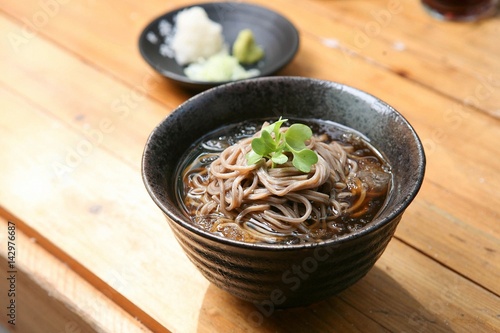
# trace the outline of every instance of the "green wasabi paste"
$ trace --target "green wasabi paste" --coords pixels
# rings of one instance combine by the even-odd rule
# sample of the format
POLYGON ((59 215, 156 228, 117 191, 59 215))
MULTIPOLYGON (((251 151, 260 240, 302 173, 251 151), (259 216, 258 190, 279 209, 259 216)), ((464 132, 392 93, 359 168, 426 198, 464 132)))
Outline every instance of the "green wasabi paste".
POLYGON ((232 54, 237 58, 240 63, 245 64, 251 64, 256 62, 263 58, 264 54, 264 50, 260 46, 256 44, 253 33, 250 29, 245 29, 240 31, 235 42, 234 42, 232 50, 232 54))

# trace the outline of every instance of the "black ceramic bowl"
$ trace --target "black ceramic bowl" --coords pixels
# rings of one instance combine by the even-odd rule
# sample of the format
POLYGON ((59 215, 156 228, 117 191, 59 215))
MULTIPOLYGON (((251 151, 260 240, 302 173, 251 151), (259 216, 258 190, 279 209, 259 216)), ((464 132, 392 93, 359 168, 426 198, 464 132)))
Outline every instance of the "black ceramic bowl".
POLYGON ((149 23, 142 33, 139 39, 139 48, 142 56, 150 66, 164 76, 185 87, 197 90, 203 90, 228 82, 208 82, 191 80, 184 73, 184 68, 178 65, 174 58, 166 56, 160 49, 163 43, 163 33, 160 29, 160 22, 164 21, 174 26, 174 19, 179 11, 196 6, 204 8, 211 20, 221 24, 226 43, 231 47, 239 32, 244 29, 251 29, 254 34, 257 44, 263 47, 265 54, 264 58, 256 64, 244 67, 248 69, 255 68, 260 71, 260 76, 268 76, 275 73, 289 63, 297 52, 299 44, 299 36, 298 32, 292 23, 280 14, 263 7, 251 4, 239 2, 215 2, 195 4, 177 9, 162 15, 149 23))
POLYGON ((175 235, 188 257, 212 283, 238 297, 253 302, 273 302, 275 307, 301 306, 329 297, 351 286, 369 271, 383 252, 391 238, 405 210, 415 197, 423 181, 425 166, 425 155, 419 138, 408 122, 390 106, 373 96, 342 84, 299 77, 271 77, 241 81, 214 88, 193 97, 181 105, 154 129, 145 147, 142 169, 145 185, 152 198, 165 215, 175 235), (201 230, 192 225, 176 203, 174 185, 175 171, 181 155, 199 138, 223 125, 253 119, 279 117, 330 120, 352 128, 366 135, 374 146, 383 152, 391 165, 393 174, 393 187, 384 207, 373 222, 357 232, 321 243, 300 245, 252 244, 229 240, 201 230))

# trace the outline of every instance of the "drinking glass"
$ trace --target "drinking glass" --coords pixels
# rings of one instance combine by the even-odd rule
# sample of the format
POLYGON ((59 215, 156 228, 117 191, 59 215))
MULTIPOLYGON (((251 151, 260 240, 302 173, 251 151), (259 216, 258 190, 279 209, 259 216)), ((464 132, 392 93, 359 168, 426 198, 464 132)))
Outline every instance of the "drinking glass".
POLYGON ((475 21, 492 15, 496 13, 497 7, 499 0, 421 0, 423 6, 432 16, 442 20, 459 21, 475 21))

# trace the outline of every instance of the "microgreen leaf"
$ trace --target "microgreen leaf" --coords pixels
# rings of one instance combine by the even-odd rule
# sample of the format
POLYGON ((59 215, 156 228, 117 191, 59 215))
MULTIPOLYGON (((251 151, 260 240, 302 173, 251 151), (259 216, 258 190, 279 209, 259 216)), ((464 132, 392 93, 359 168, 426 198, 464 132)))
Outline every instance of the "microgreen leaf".
POLYGON ((250 165, 255 164, 260 161, 263 157, 262 155, 258 154, 253 150, 250 151, 250 152, 246 154, 247 163, 250 165))
POLYGON ((279 133, 279 128, 280 130, 281 125, 287 121, 287 119, 282 119, 280 116, 280 119, 274 123, 271 124, 263 128, 263 132, 265 131, 267 132, 276 134, 279 133))
POLYGON ((292 164, 299 170, 305 173, 306 173, 310 172, 311 168, 311 166, 317 163, 318 159, 318 158, 317 154, 313 151, 309 149, 304 149, 302 150, 297 152, 293 152, 294 157, 292 161, 292 164))
POLYGON ((251 145, 254 152, 259 155, 264 156, 275 150, 275 145, 273 141, 273 140, 268 132, 262 132, 261 136, 260 138, 256 138, 252 141, 251 145))
POLYGON ((269 154, 270 153, 274 151, 278 148, 278 142, 275 141, 269 132, 264 131, 261 135, 261 139, 262 139, 265 146, 265 151, 263 155, 269 154))
POLYGON ((288 157, 284 154, 283 153, 279 153, 277 154, 273 154, 273 155, 271 159, 273 163, 278 164, 283 164, 287 162, 288 161, 288 157))
POLYGON ((284 133, 280 131, 281 125, 288 120, 281 118, 274 123, 263 128, 259 138, 253 138, 251 145, 253 150, 246 154, 247 164, 256 164, 260 159, 264 158, 271 159, 273 168, 277 164, 283 164, 288 161, 288 157, 285 152, 292 153, 293 157, 292 164, 299 170, 306 173, 310 172, 312 165, 318 162, 318 157, 315 152, 307 148, 305 141, 309 140, 312 136, 312 131, 308 126, 301 124, 292 124, 284 133))
POLYGON ((313 151, 306 148, 305 141, 312 137, 312 130, 308 126, 301 124, 293 124, 285 133, 286 149, 292 153, 294 157, 292 162, 294 166, 298 169, 303 172, 309 172, 312 165, 316 163, 318 159, 317 154, 313 151))
POLYGON ((285 133, 285 139, 288 146, 295 151, 299 151, 306 148, 305 141, 311 138, 312 134, 312 130, 308 126, 301 124, 292 124, 285 133))

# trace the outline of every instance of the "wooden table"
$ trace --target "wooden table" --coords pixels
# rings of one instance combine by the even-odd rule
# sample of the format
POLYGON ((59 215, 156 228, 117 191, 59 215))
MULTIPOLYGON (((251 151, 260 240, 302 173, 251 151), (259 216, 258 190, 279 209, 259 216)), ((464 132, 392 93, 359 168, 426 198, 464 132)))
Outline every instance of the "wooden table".
POLYGON ((194 94, 158 76, 141 58, 137 45, 139 34, 149 21, 167 11, 193 2, 177 0, 164 1, 25 0, 2 2, 0 14, 0 191, 1 325, 18 332, 255 332, 500 332, 500 17, 474 23, 439 22, 425 13, 417 0, 370 0, 348 1, 304 0, 252 1, 280 12, 296 25, 302 39, 297 57, 279 74, 313 77, 341 82, 374 94, 395 107, 412 123, 425 145, 428 162, 425 181, 418 196, 406 212, 391 243, 372 271, 353 287, 330 299, 304 308, 273 312, 258 326, 252 319, 258 307, 238 300, 209 284, 185 257, 163 217, 146 192, 140 174, 141 153, 151 129, 181 103, 194 94))

